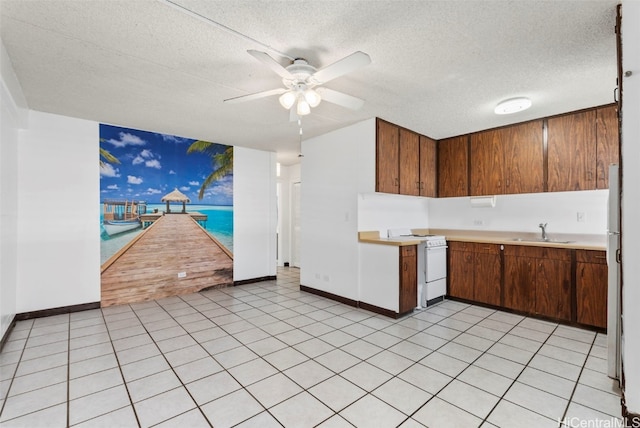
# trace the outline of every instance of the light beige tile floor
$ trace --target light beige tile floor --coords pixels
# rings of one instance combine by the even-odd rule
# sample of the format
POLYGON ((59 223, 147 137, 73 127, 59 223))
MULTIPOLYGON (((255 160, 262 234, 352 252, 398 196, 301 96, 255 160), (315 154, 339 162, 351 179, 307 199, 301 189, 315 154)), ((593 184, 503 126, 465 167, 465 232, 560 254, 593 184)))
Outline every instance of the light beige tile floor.
POLYGON ((588 426, 621 426, 619 384, 606 376, 606 336, 592 332, 448 300, 397 321, 300 291, 298 269, 281 268, 277 280, 152 301, 18 322, 0 354, 0 426, 7 427, 263 427, 475 427, 528 428, 588 426))

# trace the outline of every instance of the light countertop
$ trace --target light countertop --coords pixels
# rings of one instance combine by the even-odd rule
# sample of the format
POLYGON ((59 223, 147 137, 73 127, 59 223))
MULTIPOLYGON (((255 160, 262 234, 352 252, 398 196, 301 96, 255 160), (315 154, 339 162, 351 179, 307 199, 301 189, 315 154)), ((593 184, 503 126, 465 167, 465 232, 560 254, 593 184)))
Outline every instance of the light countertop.
MULTIPOLYGON (((540 233, 492 231, 466 230, 432 229, 412 229, 412 233, 421 235, 425 234, 444 235, 447 241, 453 241, 487 243, 510 245, 519 245, 573 249, 596 250, 602 251, 606 250, 606 235, 576 234, 549 234, 550 241, 538 241, 540 233)), ((423 241, 418 237, 381 238, 379 231, 362 231, 358 233, 359 242, 368 243, 399 246, 416 245, 423 241)))

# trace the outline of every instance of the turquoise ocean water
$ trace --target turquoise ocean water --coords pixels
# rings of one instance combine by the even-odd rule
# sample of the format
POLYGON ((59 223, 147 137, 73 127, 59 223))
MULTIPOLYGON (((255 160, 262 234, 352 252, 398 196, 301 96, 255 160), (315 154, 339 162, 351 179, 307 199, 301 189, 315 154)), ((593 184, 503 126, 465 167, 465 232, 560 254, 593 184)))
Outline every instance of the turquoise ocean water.
MULTIPOLYGON (((208 216, 205 229, 214 237, 228 249, 233 253, 233 206, 195 205, 186 205, 187 212, 192 212, 196 211, 208 216)), ((127 242, 142 230, 138 229, 110 237, 105 233, 101 225, 101 241, 106 244, 108 242, 116 239, 121 240, 125 239, 127 234, 132 237, 126 240, 127 242)), ((158 213, 166 210, 166 204, 147 204, 147 212, 153 212, 154 209, 158 209, 158 213)), ((182 208, 182 204, 171 204, 171 210, 180 212, 182 208)), ((102 224, 102 205, 100 205, 100 224, 102 224)))

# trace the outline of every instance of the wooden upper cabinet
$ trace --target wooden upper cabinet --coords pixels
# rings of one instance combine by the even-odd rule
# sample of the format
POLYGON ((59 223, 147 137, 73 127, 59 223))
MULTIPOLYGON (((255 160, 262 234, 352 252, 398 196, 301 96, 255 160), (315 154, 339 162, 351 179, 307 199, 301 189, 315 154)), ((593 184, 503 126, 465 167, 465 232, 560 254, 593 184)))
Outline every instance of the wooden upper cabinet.
POLYGON ((544 183, 543 178, 544 169, 543 124, 541 120, 472 134, 471 139, 471 196, 502 194, 543 192, 544 183))
POLYGON ((503 148, 510 133, 505 129, 492 130, 475 133, 471 135, 470 154, 472 160, 470 168, 470 196, 503 194, 504 159, 503 148))
POLYGON ((437 196, 437 172, 436 141, 430 138, 421 135, 419 140, 420 168, 420 196, 435 197, 437 196))
POLYGON ((390 123, 378 119, 376 122, 377 129, 376 138, 376 191, 387 193, 399 193, 399 127, 390 123))
POLYGON ((438 197, 448 197, 469 196, 468 171, 469 154, 468 145, 468 135, 439 140, 438 145, 437 155, 438 169, 438 197))
POLYGON ((508 134, 503 145, 504 155, 504 184, 503 189, 505 194, 528 193, 544 192, 544 157, 543 134, 543 120, 537 120, 513 126, 505 129, 508 134))
POLYGON ((596 109, 555 117, 548 119, 548 191, 566 191, 591 190, 596 188, 596 109))
POLYGON ((400 128, 399 133, 399 193, 405 195, 420 196, 420 138, 419 134, 400 128))
POLYGON ((618 123, 617 106, 613 105, 596 109, 596 130, 597 134, 596 153, 596 189, 607 189, 609 185, 608 177, 610 164, 619 164, 619 134, 618 123))

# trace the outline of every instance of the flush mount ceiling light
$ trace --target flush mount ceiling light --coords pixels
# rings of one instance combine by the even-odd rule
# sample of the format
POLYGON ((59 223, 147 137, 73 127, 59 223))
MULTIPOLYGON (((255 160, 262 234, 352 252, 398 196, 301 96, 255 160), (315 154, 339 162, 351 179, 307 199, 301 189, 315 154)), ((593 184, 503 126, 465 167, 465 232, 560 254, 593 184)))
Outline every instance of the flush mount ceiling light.
POLYGON ((500 115, 505 114, 510 114, 522 111, 528 109, 532 104, 531 100, 525 97, 514 98, 505 100, 499 103, 495 108, 495 113, 500 115))

